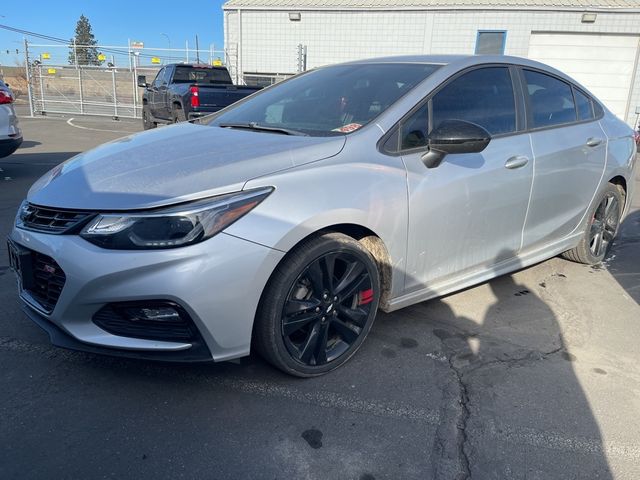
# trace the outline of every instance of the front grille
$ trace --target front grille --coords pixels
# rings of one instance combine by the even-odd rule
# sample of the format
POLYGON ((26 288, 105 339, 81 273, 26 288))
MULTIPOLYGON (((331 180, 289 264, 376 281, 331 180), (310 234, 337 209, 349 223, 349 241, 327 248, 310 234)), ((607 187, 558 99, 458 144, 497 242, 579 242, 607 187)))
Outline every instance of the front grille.
POLYGON ((44 309, 46 313, 51 313, 55 307, 59 298, 66 281, 66 276, 64 272, 54 259, 38 252, 32 251, 31 256, 34 283, 24 290, 44 309))
MULTIPOLYGON (((142 339, 193 343, 199 339, 200 335, 188 314, 180 307, 172 303, 171 304, 179 313, 182 320, 159 322, 137 318, 133 319, 127 316, 126 308, 135 305, 146 306, 137 302, 126 302, 119 304, 108 304, 95 313, 92 320, 98 326, 104 330, 115 335, 142 339)), ((153 305, 159 305, 155 301, 153 305)))
POLYGON ((37 206, 32 204, 25 204, 19 212, 20 226, 29 229, 49 233, 66 233, 83 223, 96 214, 92 212, 65 210, 37 206))

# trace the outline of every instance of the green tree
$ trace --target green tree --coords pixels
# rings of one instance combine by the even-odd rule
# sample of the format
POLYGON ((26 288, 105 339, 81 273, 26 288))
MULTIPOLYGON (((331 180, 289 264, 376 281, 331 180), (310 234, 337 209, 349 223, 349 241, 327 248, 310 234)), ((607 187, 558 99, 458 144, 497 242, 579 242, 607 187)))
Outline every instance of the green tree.
POLYGON ((101 65, 103 62, 98 58, 99 52, 95 46, 97 42, 94 35, 88 18, 81 14, 75 29, 75 37, 70 40, 70 50, 68 60, 70 64, 87 65, 101 65))

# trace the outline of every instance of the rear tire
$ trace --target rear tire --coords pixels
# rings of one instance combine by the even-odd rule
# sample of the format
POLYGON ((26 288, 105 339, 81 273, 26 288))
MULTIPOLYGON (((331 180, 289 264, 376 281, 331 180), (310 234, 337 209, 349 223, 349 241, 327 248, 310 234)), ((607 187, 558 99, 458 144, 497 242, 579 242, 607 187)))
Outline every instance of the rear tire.
POLYGON ((370 253, 355 239, 339 233, 328 233, 304 241, 288 254, 276 269, 263 293, 256 317, 253 339, 255 348, 272 365, 289 374, 300 377, 313 377, 325 374, 341 366, 355 354, 368 334, 374 321, 380 297, 380 287, 379 276, 375 261, 370 253))
POLYGON ((603 261, 610 249, 619 227, 620 220, 624 207, 624 192, 620 186, 609 183, 587 215, 583 227, 583 236, 576 247, 562 254, 565 259, 575 262, 590 265, 595 265, 603 261))

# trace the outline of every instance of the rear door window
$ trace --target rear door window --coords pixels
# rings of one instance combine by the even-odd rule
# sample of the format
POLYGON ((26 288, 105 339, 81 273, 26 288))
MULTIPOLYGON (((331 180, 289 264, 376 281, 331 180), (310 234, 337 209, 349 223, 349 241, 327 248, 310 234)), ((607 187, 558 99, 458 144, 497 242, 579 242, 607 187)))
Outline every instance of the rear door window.
POLYGON ((513 86, 510 73, 508 67, 487 67, 473 70, 451 81, 432 98, 432 129, 437 127, 442 121, 457 119, 475 123, 483 127, 492 135, 516 132, 516 111, 513 86))
POLYGON ((526 85, 525 92, 528 96, 529 100, 529 106, 530 128, 541 128, 575 122, 577 118, 571 86, 567 83, 554 77, 536 71, 528 70, 523 70, 526 85))

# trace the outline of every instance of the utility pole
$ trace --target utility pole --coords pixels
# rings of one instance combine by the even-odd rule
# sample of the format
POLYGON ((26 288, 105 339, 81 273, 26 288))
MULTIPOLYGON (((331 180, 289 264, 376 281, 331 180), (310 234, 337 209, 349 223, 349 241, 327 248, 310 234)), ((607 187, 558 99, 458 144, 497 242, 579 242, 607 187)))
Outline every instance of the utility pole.
POLYGON ((30 69, 30 61, 29 56, 28 43, 26 37, 24 38, 25 54, 25 63, 27 82, 28 96, 29 98, 30 116, 34 117, 33 93, 32 90, 32 81, 30 69))
POLYGON ((196 33, 195 37, 196 45, 196 61, 199 65, 200 62, 199 53, 199 43, 198 36, 196 33))
POLYGON ((77 46, 75 37, 74 36, 73 42, 74 60, 76 70, 79 68, 78 65, 77 46))

